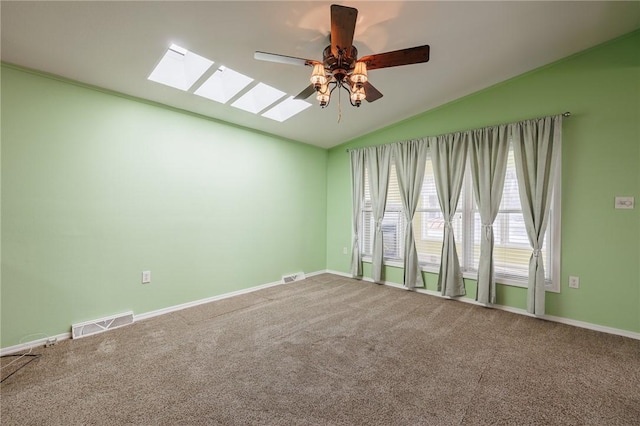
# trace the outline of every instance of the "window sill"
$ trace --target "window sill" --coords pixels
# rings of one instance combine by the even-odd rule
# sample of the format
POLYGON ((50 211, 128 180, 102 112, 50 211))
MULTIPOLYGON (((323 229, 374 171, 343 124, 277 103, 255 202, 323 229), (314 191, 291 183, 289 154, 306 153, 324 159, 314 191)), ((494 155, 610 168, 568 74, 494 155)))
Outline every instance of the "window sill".
MULTIPOLYGON (((528 284, 526 280, 519 280, 514 278, 502 277, 498 276, 496 279, 496 283, 504 285, 523 288, 527 288, 528 284)), ((399 268, 403 268, 404 264, 401 260, 391 259, 385 259, 383 262, 384 266, 387 266, 399 268)), ((421 271, 424 272, 438 274, 439 272, 439 267, 431 265, 421 265, 421 271)), ((474 271, 463 271, 463 278, 475 280, 477 279, 477 273, 474 271)), ((560 293, 560 289, 554 289, 552 283, 547 282, 546 287, 546 291, 556 293, 560 293)), ((362 261, 366 263, 372 263, 372 258, 368 256, 363 256, 362 261)))

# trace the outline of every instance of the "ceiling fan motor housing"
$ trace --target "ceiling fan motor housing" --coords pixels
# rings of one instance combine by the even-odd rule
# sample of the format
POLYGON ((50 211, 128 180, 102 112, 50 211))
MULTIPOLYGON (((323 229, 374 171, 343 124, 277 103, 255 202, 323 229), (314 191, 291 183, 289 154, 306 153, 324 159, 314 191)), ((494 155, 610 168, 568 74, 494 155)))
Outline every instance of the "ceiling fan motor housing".
POLYGON ((357 54, 357 50, 355 46, 351 46, 351 50, 350 54, 342 54, 337 57, 332 54, 331 44, 323 50, 323 63, 326 69, 339 81, 341 81, 353 71, 356 62, 357 54))

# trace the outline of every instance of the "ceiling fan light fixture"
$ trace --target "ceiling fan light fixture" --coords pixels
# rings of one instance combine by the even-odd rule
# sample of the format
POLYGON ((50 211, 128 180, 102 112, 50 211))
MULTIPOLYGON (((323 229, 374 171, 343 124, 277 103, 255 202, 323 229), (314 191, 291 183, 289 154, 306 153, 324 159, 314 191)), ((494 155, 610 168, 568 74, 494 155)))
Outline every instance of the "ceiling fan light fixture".
POLYGON ((316 98, 319 102, 321 107, 323 107, 327 106, 330 100, 330 92, 327 83, 321 85, 319 90, 317 92, 316 98))
POLYGON ((354 69, 350 77, 351 81, 358 87, 362 87, 363 84, 368 81, 368 78, 366 64, 365 62, 356 62, 354 69))
POLYGON ((363 87, 353 87, 351 93, 350 98, 354 105, 359 107, 362 101, 366 99, 366 95, 365 91, 363 87))
POLYGON ((316 90, 320 90, 321 86, 326 84, 328 79, 327 78, 323 64, 318 63, 314 65, 312 74, 310 80, 316 89, 316 90))
MULTIPOLYGON (((358 14, 357 9, 335 4, 331 6, 331 29, 330 34, 331 44, 324 49, 322 55, 322 62, 315 60, 256 51, 254 55, 255 59, 273 62, 307 66, 312 66, 313 70, 310 78, 311 84, 296 96, 296 99, 306 99, 316 92, 316 97, 322 108, 329 104, 333 92, 337 89, 340 94, 342 89, 348 93, 350 104, 358 108, 365 99, 370 103, 383 97, 382 93, 371 84, 368 79, 368 70, 372 70, 428 62, 430 49, 429 45, 425 45, 370 55, 358 58, 358 50, 353 44, 358 14), (326 86, 331 87, 328 91, 326 86)), ((337 103, 340 109, 340 97, 337 103)))

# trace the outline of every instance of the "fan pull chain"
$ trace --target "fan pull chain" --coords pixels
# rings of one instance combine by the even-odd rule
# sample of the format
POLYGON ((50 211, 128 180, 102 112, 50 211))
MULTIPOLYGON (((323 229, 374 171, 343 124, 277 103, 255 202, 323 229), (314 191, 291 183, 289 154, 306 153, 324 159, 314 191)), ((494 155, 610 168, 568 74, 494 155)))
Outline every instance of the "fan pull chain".
POLYGON ((341 100, 341 92, 339 89, 338 94, 338 118, 337 123, 340 123, 342 117, 341 100))

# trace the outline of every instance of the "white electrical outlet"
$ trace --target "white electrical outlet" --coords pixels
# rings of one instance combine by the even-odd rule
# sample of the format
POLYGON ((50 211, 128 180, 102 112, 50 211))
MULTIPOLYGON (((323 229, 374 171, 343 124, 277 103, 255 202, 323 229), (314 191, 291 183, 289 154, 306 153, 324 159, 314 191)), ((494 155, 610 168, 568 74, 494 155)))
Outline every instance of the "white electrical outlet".
POLYGON ((344 255, 348 254, 348 250, 347 247, 343 247, 343 253, 344 255))
POLYGON ((615 209, 633 209, 634 207, 634 197, 624 197, 618 196, 616 197, 615 198, 615 209))
POLYGON ((570 276, 569 279, 569 287, 572 288, 579 288, 580 283, 579 278, 579 277, 574 276, 570 276))
POLYGON ((142 274, 142 283, 145 284, 150 283, 151 281, 151 271, 143 271, 142 274))

